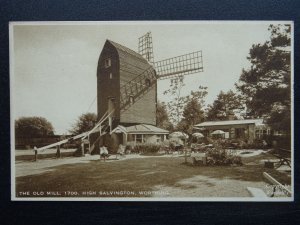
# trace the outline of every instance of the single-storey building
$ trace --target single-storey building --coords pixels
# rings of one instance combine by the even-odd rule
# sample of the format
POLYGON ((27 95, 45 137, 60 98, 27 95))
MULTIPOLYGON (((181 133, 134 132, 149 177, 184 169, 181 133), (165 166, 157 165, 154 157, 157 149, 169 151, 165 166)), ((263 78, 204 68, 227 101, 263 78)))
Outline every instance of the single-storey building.
POLYGON ((167 139, 167 135, 169 134, 169 131, 147 124, 137 124, 139 125, 130 126, 126 127, 121 125, 119 125, 114 129, 112 130, 111 135, 116 137, 118 138, 118 142, 124 145, 125 145, 129 142, 136 144, 141 143, 152 143, 152 144, 161 142, 167 139))
POLYGON ((212 137, 211 133, 215 131, 216 130, 221 130, 225 132, 225 138, 228 139, 244 139, 248 141, 248 142, 252 142, 256 139, 261 139, 263 136, 271 134, 271 130, 269 126, 265 124, 264 123, 263 119, 246 119, 244 120, 237 120, 215 121, 207 121, 196 125, 193 127, 197 130, 200 130, 203 135, 207 137, 212 137))

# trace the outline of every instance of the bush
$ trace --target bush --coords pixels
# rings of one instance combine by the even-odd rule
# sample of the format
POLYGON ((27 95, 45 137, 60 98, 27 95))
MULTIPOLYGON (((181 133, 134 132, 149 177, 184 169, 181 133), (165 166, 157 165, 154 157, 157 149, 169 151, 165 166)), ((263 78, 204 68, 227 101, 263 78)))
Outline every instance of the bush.
POLYGON ((177 138, 172 138, 170 139, 169 140, 169 147, 173 150, 177 150, 183 148, 183 141, 181 139, 177 138))
POLYGON ((222 147, 223 142, 217 141, 215 142, 214 143, 214 147, 210 149, 207 150, 208 164, 213 165, 242 165, 242 161, 240 156, 237 156, 222 147))
POLYGON ((156 153, 160 150, 161 146, 162 145, 156 144, 142 143, 136 144, 132 143, 128 143, 126 146, 126 150, 127 152, 129 151, 133 153, 156 153))
POLYGON ((267 136, 265 139, 267 142, 269 146, 274 147, 273 144, 275 140, 277 143, 277 147, 280 148, 286 149, 289 150, 291 149, 291 135, 285 135, 281 136, 267 136))
POLYGON ((211 144, 215 141, 211 138, 209 137, 204 137, 202 141, 204 143, 205 143, 206 145, 211 144))

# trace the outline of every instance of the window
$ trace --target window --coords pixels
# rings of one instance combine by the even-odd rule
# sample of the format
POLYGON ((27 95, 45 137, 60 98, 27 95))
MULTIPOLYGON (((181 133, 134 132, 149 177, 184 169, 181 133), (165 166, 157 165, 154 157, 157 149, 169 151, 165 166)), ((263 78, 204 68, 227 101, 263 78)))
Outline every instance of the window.
POLYGON ((111 60, 112 59, 108 58, 104 60, 104 64, 105 68, 107 68, 111 66, 111 60))
POLYGON ((143 137, 143 135, 141 134, 136 134, 136 143, 143 143, 144 142, 143 137))
POLYGON ((151 83, 150 79, 146 79, 145 82, 146 86, 150 87, 151 83))
POLYGON ((111 80, 113 76, 112 77, 112 73, 111 74, 110 72, 109 77, 111 80))

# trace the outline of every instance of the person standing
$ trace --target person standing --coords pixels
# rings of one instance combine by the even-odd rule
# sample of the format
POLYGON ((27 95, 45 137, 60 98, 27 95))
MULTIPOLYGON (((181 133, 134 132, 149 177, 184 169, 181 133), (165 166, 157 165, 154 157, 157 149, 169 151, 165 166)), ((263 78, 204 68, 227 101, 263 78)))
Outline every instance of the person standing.
POLYGON ((105 163, 107 156, 108 158, 108 151, 106 146, 104 144, 101 148, 100 146, 100 162, 102 157, 103 158, 105 163))

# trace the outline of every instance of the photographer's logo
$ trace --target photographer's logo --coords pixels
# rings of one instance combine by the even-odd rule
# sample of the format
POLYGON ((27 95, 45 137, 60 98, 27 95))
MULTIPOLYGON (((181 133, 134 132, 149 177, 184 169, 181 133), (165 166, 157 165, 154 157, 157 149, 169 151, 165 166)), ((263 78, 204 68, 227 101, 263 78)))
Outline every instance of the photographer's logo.
POLYGON ((265 188, 266 188, 266 194, 271 197, 286 197, 290 195, 290 191, 288 191, 292 188, 291 187, 290 185, 273 185, 267 184, 265 188))

